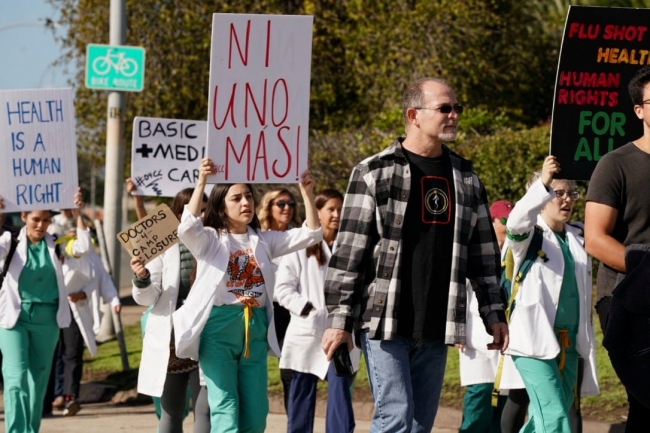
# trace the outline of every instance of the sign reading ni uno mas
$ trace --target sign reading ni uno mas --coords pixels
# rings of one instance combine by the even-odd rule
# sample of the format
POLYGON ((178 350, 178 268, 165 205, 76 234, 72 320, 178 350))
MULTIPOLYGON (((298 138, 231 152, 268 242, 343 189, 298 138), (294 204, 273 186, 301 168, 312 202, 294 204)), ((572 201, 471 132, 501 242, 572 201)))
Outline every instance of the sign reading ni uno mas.
POLYGON ((144 84, 145 49, 141 47, 117 46, 88 44, 86 55, 86 78, 85 83, 88 88, 118 91, 130 91, 139 92, 143 90, 144 84))

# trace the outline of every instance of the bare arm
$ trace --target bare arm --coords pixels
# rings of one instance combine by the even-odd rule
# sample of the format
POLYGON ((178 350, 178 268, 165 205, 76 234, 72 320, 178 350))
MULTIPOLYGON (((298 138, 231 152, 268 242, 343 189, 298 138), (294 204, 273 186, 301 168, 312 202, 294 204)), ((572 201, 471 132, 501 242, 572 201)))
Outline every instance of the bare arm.
POLYGON ((585 215, 585 248, 587 253, 620 272, 625 272, 625 246, 614 238, 612 235, 618 214, 618 210, 609 206, 589 200, 586 204, 585 215))
POLYGON ((207 176, 216 173, 216 167, 211 160, 212 159, 206 157, 201 160, 199 171, 199 178, 192 195, 190 201, 187 206, 189 211, 196 217, 200 217, 203 201, 204 191, 207 181, 207 176))
POLYGON ((315 185, 315 181, 312 177, 309 168, 301 175, 300 190, 304 202, 306 215, 306 226, 313 230, 317 230, 320 226, 320 221, 318 217, 318 212, 315 205, 313 190, 315 185))
POLYGON ((147 213, 144 205, 144 201, 142 196, 132 194, 137 190, 137 186, 133 182, 130 177, 126 179, 127 187, 127 192, 133 197, 135 205, 135 209, 136 213, 138 219, 141 219, 145 217, 147 213))
POLYGON ((79 187, 74 197, 74 203, 77 207, 70 210, 76 222, 77 226, 77 230, 81 231, 85 231, 87 228, 84 221, 81 211, 84 205, 83 199, 82 198, 81 187, 79 187))

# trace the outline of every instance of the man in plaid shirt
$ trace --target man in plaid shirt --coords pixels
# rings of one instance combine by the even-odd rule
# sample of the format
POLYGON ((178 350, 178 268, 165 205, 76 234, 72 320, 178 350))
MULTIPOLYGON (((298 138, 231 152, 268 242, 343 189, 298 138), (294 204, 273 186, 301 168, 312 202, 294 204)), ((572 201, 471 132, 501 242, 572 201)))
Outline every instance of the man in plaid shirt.
POLYGON ((326 303, 329 311, 328 328, 323 337, 322 347, 330 360, 337 347, 344 343, 351 351, 353 327, 357 327, 368 370, 375 406, 371 432, 430 432, 434 422, 443 380, 448 345, 465 344, 466 296, 466 278, 473 282, 482 318, 494 339, 488 348, 505 350, 509 341, 504 312, 506 301, 499 287, 500 257, 484 187, 472 170, 471 163, 454 153, 443 144, 456 139, 458 119, 463 110, 450 87, 441 79, 425 78, 412 83, 405 92, 403 102, 406 136, 398 139, 387 149, 362 161, 353 170, 345 197, 336 248, 330 261, 325 286, 326 303))

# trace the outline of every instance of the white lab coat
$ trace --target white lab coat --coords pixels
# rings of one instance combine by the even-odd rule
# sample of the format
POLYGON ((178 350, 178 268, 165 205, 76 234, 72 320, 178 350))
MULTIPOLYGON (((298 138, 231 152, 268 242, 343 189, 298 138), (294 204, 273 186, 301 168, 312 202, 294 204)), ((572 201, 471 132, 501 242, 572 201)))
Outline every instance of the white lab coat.
MULTIPOLYGON (((18 287, 18 280, 27 259, 27 243, 26 228, 24 226, 18 236, 18 243, 0 292, 0 327, 10 329, 14 327, 17 322, 21 309, 21 299, 18 287)), ((55 270, 59 295, 59 302, 57 314, 57 324, 61 329, 69 326, 71 318, 67 297, 67 293, 61 263, 56 255, 53 235, 46 233, 45 238, 52 263, 55 270)), ((89 230, 79 231, 72 249, 74 255, 80 256, 86 253, 90 248, 90 235, 89 230)), ((0 268, 4 265, 11 243, 11 233, 7 231, 0 238, 0 268)))
MULTIPOLYGON (((203 226, 200 219, 189 212, 186 207, 179 226, 178 235, 197 260, 197 277, 183 306, 172 314, 177 356, 198 360, 198 352, 201 332, 206 324, 213 306, 219 284, 225 275, 230 253, 229 236, 224 232, 217 233, 215 229, 203 226)), ((280 357, 280 352, 273 317, 273 305, 275 281, 275 275, 271 259, 305 248, 322 240, 322 231, 320 227, 316 230, 311 230, 306 225, 300 228, 282 232, 253 230, 249 225, 248 234, 255 257, 264 278, 267 295, 267 301, 265 305, 268 327, 268 344, 271 354, 280 357)))
MULTIPOLYGON (((324 286, 327 269, 327 263, 331 257, 331 253, 326 243, 322 240, 321 247, 326 259, 325 265, 319 266, 316 257, 307 258, 306 249, 282 257, 276 276, 275 296, 277 301, 292 314, 284 340, 280 362, 280 368, 313 374, 324 380, 329 367, 329 363, 321 346, 322 337, 327 326, 327 311, 325 303, 324 286), (300 315, 307 302, 311 302, 315 310, 305 317, 300 315)), ((359 350, 355 347, 350 355, 354 370, 358 370, 359 358, 359 350)))
POLYGON ((151 284, 145 288, 140 289, 133 285, 132 294, 136 303, 145 306, 153 306, 148 316, 144 335, 138 379, 138 392, 157 397, 162 395, 166 378, 170 352, 170 342, 172 327, 172 313, 175 311, 180 283, 180 248, 178 242, 164 253, 145 265, 150 273, 151 284))
MULTIPOLYGON (((552 189, 548 190, 540 180, 533 184, 521 200, 517 202, 510 215, 506 225, 510 234, 518 236, 528 234, 527 238, 518 242, 507 239, 504 248, 511 247, 514 258, 514 271, 513 276, 517 274, 532 239, 535 224, 543 229, 542 249, 548 260, 537 259, 531 266, 515 298, 515 308, 511 315, 509 327, 510 341, 506 354, 544 359, 554 359, 561 352, 553 327, 555 320, 564 270, 564 260, 559 243, 554 233, 539 214, 542 208, 556 196, 552 189)), ((579 327, 577 337, 576 350, 585 361, 583 384, 588 393, 598 393, 595 360, 595 339, 591 317, 591 261, 584 248, 584 240, 578 228, 565 224, 566 236, 575 264, 575 274, 580 298, 579 327)))

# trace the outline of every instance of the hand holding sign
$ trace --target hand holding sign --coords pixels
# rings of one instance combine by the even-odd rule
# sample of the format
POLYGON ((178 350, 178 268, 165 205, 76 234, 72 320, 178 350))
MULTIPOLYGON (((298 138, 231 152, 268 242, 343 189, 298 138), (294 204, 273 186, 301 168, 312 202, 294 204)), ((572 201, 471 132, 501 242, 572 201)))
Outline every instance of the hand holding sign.
POLYGON ((300 189, 305 206, 306 220, 306 225, 313 230, 320 228, 320 221, 318 217, 318 212, 315 205, 313 191, 315 184, 314 180, 309 169, 306 169, 301 176, 300 189))
POLYGON ((561 171, 560 165, 555 156, 550 155, 545 158, 542 169, 541 177, 542 183, 549 188, 553 180, 553 176, 561 171))
POLYGON ((145 279, 148 275, 149 273, 144 264, 141 258, 137 257, 133 257, 130 262, 131 268, 136 276, 141 279, 145 279))

